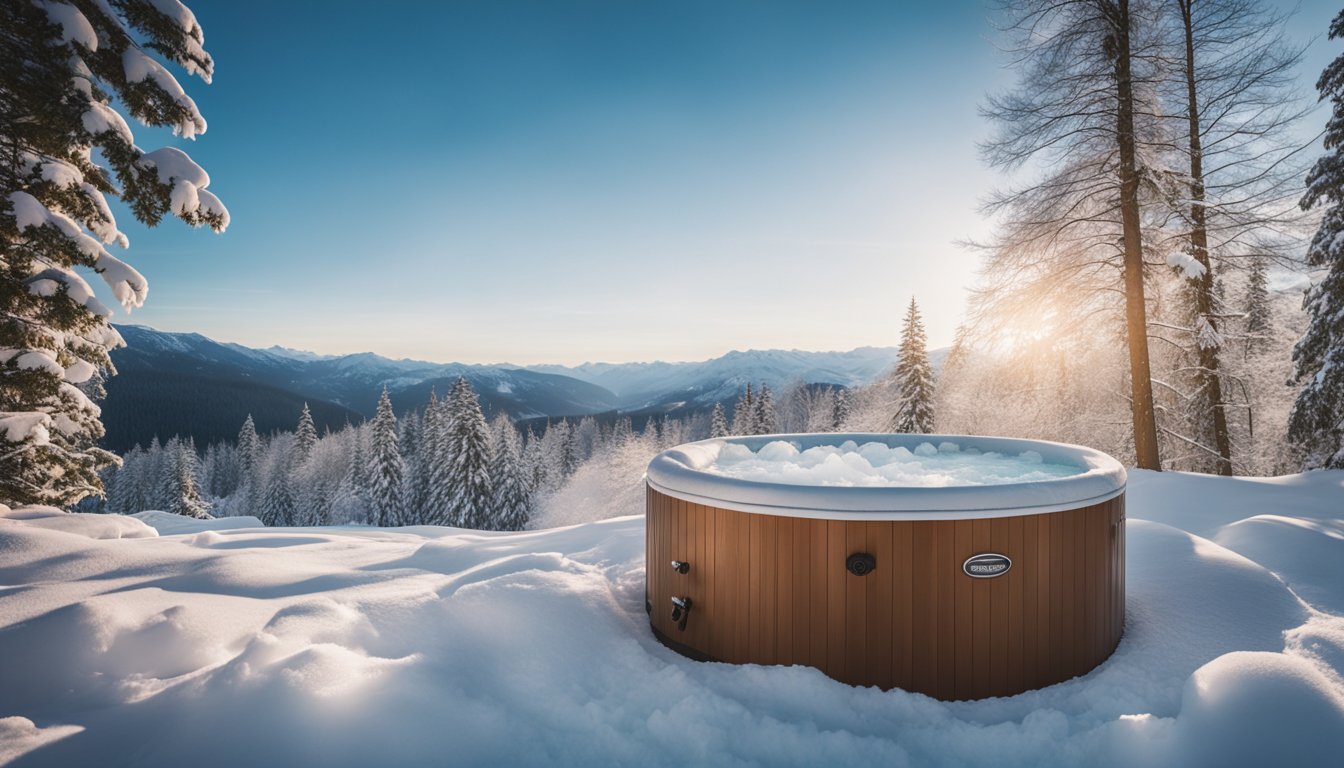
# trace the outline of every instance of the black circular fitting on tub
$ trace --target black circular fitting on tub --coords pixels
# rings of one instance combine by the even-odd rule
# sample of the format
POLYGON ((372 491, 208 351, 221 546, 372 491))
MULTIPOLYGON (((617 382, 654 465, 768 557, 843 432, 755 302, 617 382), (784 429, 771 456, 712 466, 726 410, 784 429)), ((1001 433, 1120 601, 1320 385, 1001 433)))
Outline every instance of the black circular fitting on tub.
POLYGON ((846 569, 851 573, 857 576, 864 576, 873 571, 876 567, 876 559, 873 555, 866 553, 856 553, 850 555, 846 560, 846 569))

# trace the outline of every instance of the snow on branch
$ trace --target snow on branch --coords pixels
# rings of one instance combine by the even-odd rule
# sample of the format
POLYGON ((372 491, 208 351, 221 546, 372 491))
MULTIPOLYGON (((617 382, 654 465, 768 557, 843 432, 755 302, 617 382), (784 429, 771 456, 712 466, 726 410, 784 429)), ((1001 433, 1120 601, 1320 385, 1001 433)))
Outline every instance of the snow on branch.
POLYGON ((91 52, 98 51, 98 37, 92 25, 84 15, 75 7, 66 3, 35 0, 34 4, 43 10, 51 21, 62 28, 60 40, 61 44, 75 43, 82 46, 91 52))
POLYGON ((207 125, 197 106, 174 77, 163 66, 134 46, 129 46, 123 54, 122 63, 127 83, 137 83, 151 80, 188 113, 183 120, 172 127, 174 134, 193 139, 207 130, 207 125))
POLYGON ((1166 261, 1167 265, 1181 271, 1187 279, 1197 279, 1203 276, 1206 270, 1203 264, 1192 255, 1177 251, 1173 251, 1167 254, 1166 261))
POLYGON ((174 214, 195 225, 209 220, 217 231, 224 231, 230 220, 228 210, 217 197, 205 189, 210 183, 209 175, 184 152, 174 147, 165 147, 142 155, 138 162, 141 167, 156 170, 160 183, 170 187, 170 208, 174 214))

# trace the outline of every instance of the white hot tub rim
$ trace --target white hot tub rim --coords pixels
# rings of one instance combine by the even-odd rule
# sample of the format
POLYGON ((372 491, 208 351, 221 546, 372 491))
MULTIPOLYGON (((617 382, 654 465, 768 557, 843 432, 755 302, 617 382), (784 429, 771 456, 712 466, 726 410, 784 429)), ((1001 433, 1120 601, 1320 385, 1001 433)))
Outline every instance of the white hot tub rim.
POLYGON ((697 504, 744 512, 817 519, 940 520, 992 518, 1057 512, 1099 504, 1123 494, 1128 479, 1123 465, 1113 457, 1089 447, 1048 441, 986 436, 885 433, 800 433, 741 437, 714 438, 676 446, 657 455, 649 464, 645 479, 654 491, 697 504), (1080 474, 1030 482, 932 487, 892 486, 823 486, 747 480, 701 470, 726 443, 740 444, 754 451, 777 439, 792 442, 803 450, 820 445, 876 442, 913 449, 921 443, 953 442, 961 446, 1008 454, 1036 451, 1043 461, 1078 465, 1080 474))

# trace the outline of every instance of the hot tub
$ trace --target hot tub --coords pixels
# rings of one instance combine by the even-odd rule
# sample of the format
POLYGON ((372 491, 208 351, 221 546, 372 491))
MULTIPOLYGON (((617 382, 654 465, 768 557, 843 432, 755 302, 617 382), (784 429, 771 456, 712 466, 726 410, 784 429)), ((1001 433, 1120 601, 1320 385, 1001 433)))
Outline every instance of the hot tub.
POLYGON ((647 471, 646 604, 656 638, 692 658, 738 663, 810 665, 845 683, 909 690, 948 700, 1004 696, 1052 684, 1086 673, 1110 656, 1121 638, 1124 622, 1124 468, 1114 458, 1086 447, 1009 438, 891 434, 795 434, 717 439, 683 445, 655 456, 647 471))

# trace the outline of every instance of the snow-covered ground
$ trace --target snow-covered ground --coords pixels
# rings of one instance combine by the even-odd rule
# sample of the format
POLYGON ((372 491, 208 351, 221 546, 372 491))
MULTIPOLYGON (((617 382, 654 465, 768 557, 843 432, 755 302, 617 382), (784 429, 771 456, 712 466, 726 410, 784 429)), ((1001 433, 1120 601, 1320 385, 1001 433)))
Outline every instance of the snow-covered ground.
POLYGON ((1129 490, 1127 634, 1115 655, 1091 675, 1007 699, 946 703, 902 692, 851 688, 809 669, 695 663, 662 648, 649 633, 643 607, 643 519, 638 515, 550 530, 500 535, 433 528, 256 529, 247 520, 188 521, 154 512, 134 518, 0 510, 0 762, 23 766, 466 765, 605 764, 994 765, 1339 765, 1344 739, 1344 471, 1261 480, 1132 472, 1129 490))

